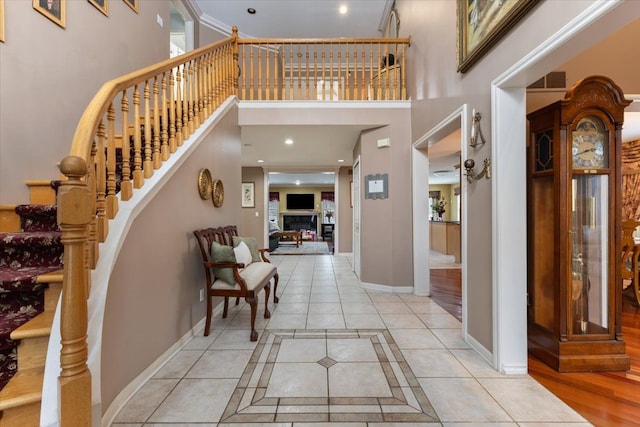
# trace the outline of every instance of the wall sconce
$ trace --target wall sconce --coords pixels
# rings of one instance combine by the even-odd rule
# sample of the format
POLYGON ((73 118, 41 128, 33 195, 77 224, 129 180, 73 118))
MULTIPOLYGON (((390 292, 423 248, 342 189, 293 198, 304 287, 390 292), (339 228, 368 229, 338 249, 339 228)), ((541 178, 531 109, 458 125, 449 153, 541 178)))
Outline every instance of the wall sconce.
POLYGON ((468 159, 464 162, 464 166, 466 171, 465 175, 469 184, 484 177, 487 179, 491 179, 490 164, 490 158, 486 158, 484 161, 484 166, 482 170, 477 174, 474 169, 475 165, 475 161, 472 159, 468 159))
POLYGON ((473 108, 472 113, 472 122, 470 142, 470 146, 475 148, 481 146, 485 144, 485 140, 480 127, 481 113, 477 112, 473 108))

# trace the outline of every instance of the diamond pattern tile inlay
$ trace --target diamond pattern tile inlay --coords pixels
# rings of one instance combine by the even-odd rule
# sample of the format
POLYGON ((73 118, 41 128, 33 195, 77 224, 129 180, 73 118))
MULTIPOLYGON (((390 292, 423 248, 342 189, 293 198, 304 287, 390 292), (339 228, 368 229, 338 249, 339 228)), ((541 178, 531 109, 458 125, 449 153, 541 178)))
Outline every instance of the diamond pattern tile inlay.
MULTIPOLYGON (((369 422, 410 423, 418 424, 440 423, 436 413, 388 330, 384 329, 368 329, 364 330, 324 330, 311 333, 304 330, 276 330, 264 332, 220 420, 221 423, 369 422), (346 356, 346 361, 338 363, 334 358, 326 356, 316 362, 289 360, 278 362, 278 352, 284 341, 297 339, 340 340, 367 340, 376 352, 377 360, 358 361, 346 356), (324 387, 315 389, 305 384, 310 380, 307 371, 314 377, 314 385, 320 381, 331 390, 338 390, 338 395, 332 393, 328 395, 324 387), (365 369, 373 375, 364 379, 356 366, 370 365, 365 369), (352 372, 355 376, 347 390, 342 383, 352 372), (327 369, 326 377, 317 372, 318 364, 327 369), (279 372, 286 375, 286 381, 271 376, 279 372), (354 367, 354 371, 348 368, 351 363, 354 367), (332 379, 337 382, 332 385, 332 379)), ((345 346, 336 346, 347 352, 345 346)))
POLYGON ((331 358, 330 357, 326 357, 316 362, 326 368, 328 368, 336 364, 337 362, 331 358))

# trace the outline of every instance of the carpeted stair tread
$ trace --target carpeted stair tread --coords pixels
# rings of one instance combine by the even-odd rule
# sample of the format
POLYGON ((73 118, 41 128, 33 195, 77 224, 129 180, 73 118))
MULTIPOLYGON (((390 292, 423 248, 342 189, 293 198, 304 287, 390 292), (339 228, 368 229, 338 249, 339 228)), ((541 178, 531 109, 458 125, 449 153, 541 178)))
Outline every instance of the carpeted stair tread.
POLYGON ((57 205, 38 205, 28 204, 26 205, 18 205, 15 210, 21 219, 21 229, 26 232, 41 231, 59 231, 59 227, 57 223, 57 205))

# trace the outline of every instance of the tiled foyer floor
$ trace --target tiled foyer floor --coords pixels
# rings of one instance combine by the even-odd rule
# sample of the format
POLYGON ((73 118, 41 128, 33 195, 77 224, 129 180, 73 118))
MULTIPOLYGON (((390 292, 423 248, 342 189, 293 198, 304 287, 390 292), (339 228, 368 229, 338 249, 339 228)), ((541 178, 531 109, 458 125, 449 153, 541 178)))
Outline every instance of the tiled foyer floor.
POLYGON ((273 256, 272 261, 278 265, 280 304, 271 304, 272 318, 261 318, 263 305, 258 311, 257 327, 260 334, 258 342, 249 342, 249 307, 243 302, 231 310, 227 319, 215 316, 209 337, 196 336, 138 391, 116 417, 113 427, 154 426, 264 426, 305 427, 444 426, 448 427, 493 426, 552 426, 573 427, 591 425, 529 376, 505 376, 496 372, 462 341, 459 322, 427 297, 367 291, 361 288, 346 256, 273 256))

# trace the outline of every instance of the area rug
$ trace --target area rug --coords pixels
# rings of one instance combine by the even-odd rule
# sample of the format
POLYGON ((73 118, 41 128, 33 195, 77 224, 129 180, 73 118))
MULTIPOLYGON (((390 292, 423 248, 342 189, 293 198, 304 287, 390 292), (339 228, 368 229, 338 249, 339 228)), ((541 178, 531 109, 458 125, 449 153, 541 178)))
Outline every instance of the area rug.
POLYGON ((325 255, 330 254, 327 242, 323 241, 303 241, 303 243, 297 247, 291 243, 280 244, 272 253, 274 255, 325 255))

